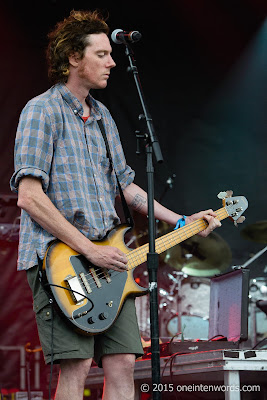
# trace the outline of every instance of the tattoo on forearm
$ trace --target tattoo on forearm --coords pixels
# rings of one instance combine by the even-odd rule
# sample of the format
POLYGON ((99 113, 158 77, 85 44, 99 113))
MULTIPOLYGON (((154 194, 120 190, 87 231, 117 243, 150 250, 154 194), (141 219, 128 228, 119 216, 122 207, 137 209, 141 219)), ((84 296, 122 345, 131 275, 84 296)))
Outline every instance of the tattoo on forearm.
POLYGON ((138 194, 136 194, 134 198, 130 204, 130 205, 134 210, 139 211, 143 208, 142 207, 146 204, 146 198, 138 194))

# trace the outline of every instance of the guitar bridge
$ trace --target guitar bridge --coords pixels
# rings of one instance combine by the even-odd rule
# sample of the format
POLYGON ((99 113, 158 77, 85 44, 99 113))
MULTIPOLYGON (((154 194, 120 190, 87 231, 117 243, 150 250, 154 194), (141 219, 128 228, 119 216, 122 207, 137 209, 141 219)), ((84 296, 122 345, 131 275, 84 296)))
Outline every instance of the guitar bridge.
POLYGON ((81 304, 84 299, 85 299, 85 295, 82 287, 77 277, 78 276, 74 276, 68 275, 64 280, 64 281, 67 285, 67 287, 71 290, 70 293, 73 300, 76 304, 81 304))

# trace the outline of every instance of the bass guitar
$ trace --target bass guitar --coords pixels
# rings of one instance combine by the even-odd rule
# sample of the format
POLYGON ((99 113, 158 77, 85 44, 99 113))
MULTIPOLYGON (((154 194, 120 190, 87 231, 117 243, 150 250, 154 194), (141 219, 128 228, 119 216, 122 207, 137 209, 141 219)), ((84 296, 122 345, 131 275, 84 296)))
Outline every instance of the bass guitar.
MULTIPOLYGON (((122 224, 115 228, 102 240, 93 242, 100 246, 115 246, 124 252, 128 259, 128 271, 120 272, 94 266, 82 255, 76 252, 67 245, 57 240, 52 243, 47 250, 43 263, 48 285, 57 304, 65 317, 81 332, 89 335, 102 333, 110 327, 116 319, 127 296, 139 296, 147 293, 149 289, 139 286, 135 281, 133 275, 134 269, 146 261, 149 248, 147 244, 135 249, 131 249, 126 246, 124 240, 125 233, 130 229, 128 225, 122 224)), ((156 239, 155 244, 157 253, 159 254, 204 230, 208 224, 205 219, 199 219, 195 221, 156 239)), ((222 220, 229 217, 236 223, 243 222, 241 215, 248 206, 246 198, 242 196, 226 198, 227 192, 223 192, 223 207, 216 211, 217 219, 222 220)))

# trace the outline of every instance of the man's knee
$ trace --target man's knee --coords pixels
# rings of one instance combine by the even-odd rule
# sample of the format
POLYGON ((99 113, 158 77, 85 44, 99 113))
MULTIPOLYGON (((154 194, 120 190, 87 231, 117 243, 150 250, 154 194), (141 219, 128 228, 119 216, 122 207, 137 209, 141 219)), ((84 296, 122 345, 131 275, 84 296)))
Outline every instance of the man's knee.
POLYGON ((116 379, 120 378, 120 382, 124 377, 129 378, 133 376, 135 364, 135 354, 113 354, 111 355, 107 355, 102 357, 102 362, 104 373, 106 379, 112 378, 116 379))
POLYGON ((82 384, 84 380, 85 380, 90 370, 92 359, 72 359, 68 360, 62 360, 60 364, 60 375, 62 379, 62 375, 63 375, 65 379, 70 379, 72 380, 74 376, 77 377, 78 381, 81 381, 82 384))

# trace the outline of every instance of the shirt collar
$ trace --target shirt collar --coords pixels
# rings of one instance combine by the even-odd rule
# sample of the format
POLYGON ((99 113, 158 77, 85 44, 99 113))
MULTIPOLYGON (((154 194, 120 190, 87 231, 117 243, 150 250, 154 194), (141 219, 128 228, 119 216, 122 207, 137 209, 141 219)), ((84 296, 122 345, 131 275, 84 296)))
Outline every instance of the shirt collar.
MULTIPOLYGON (((64 83, 59 83, 55 85, 58 90, 62 96, 62 97, 69 105, 75 115, 79 115, 82 116, 83 114, 83 108, 81 103, 80 102, 72 93, 67 87, 64 83)), ((88 93, 86 100, 90 106, 91 110, 90 116, 94 118, 94 119, 99 120, 101 117, 100 108, 95 99, 88 93)))

